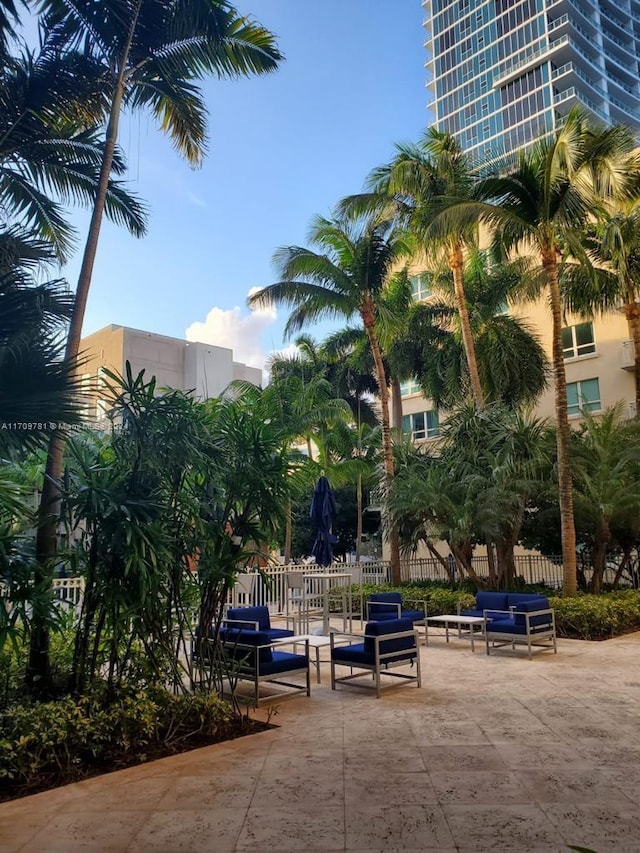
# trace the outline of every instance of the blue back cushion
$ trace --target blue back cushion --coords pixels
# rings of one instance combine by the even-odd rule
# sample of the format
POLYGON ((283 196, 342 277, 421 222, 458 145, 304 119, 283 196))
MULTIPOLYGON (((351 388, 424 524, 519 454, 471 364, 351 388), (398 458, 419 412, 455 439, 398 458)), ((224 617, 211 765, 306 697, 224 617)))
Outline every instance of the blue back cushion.
POLYGON ((479 610, 508 610, 508 597, 506 593, 490 592, 478 592, 476 595, 476 608, 479 610))
POLYGON ((516 606, 524 602, 537 601, 543 603, 538 609, 543 609, 548 606, 548 601, 545 596, 536 594, 516 593, 509 593, 507 596, 509 607, 516 606))
MULTIPOLYGON (((271 626, 268 607, 263 606, 232 608, 228 610, 227 617, 230 620, 236 620, 245 621, 248 623, 258 623, 259 630, 269 630, 271 626)), ((253 625, 247 624, 247 628, 253 628, 253 625)))
POLYGON ((381 593, 374 593, 369 596, 369 613, 371 618, 382 619, 387 619, 398 618, 398 605, 402 606, 402 598, 400 593, 394 592, 383 592, 381 593))
MULTIPOLYGON (((255 668, 255 651, 245 647, 269 645, 270 640, 269 635, 263 631, 228 628, 224 638, 226 652, 233 661, 242 662, 244 666, 255 668)), ((273 661, 271 647, 259 649, 259 660, 261 664, 273 661)))
MULTIPOLYGON (((413 632, 413 622, 409 619, 394 619, 381 622, 375 621, 367 623, 365 630, 364 649, 365 653, 371 655, 375 655, 375 636, 381 636, 408 631, 413 632)), ((416 649, 416 642, 414 634, 410 636, 381 642, 380 647, 381 654, 412 649, 416 649)))
MULTIPOLYGON (((515 624, 524 626, 527 624, 523 613, 531 613, 536 611, 549 609, 549 600, 543 597, 536 598, 538 599, 521 602, 515 606, 515 624)), ((533 626, 545 626, 551 624, 551 614, 545 614, 545 615, 530 617, 530 624, 533 626)))

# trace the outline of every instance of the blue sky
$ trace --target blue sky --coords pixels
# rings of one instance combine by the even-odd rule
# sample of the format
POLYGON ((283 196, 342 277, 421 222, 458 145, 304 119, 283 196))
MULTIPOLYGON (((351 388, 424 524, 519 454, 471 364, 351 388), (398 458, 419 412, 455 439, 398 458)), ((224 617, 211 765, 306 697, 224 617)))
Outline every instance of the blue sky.
MULTIPOLYGON (((192 172, 144 114, 122 122, 121 143, 130 164, 130 188, 147 201, 152 211, 148 236, 140 241, 105 222, 102 234, 84 326, 86 335, 112 322, 178 337, 187 337, 234 348, 236 359, 260 366, 264 356, 283 347, 282 334, 287 311, 253 313, 245 306, 248 291, 274 281, 271 257, 277 246, 305 243, 309 222, 315 213, 327 215, 342 196, 358 191, 371 168, 391 158, 394 142, 417 139, 428 123, 421 0, 237 0, 237 9, 253 16, 275 33, 286 60, 274 75, 237 81, 208 81, 203 85, 210 114, 210 148, 204 167, 192 172)), ((77 255, 63 272, 74 287, 79 260, 77 255)), ((77 214, 75 221, 83 238, 88 218, 77 214)), ((327 326, 308 330, 321 338, 327 326)))

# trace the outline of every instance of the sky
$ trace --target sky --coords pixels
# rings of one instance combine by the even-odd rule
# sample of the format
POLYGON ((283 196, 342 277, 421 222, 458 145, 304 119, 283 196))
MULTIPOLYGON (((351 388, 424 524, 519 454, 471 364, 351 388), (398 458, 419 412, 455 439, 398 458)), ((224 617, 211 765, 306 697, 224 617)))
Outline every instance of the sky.
MULTIPOLYGON (((233 348, 235 360, 261 368, 269 354, 287 346, 282 337, 288 309, 252 311, 246 305, 248 292, 276 281, 271 261, 274 250, 282 245, 306 245, 309 224, 314 214, 328 215, 341 197, 361 190, 368 171, 392 158, 396 142, 417 140, 428 124, 423 18, 420 0, 236 0, 238 10, 255 18, 274 33, 285 60, 275 74, 233 81, 206 80, 203 87, 209 112, 210 149, 202 169, 192 171, 146 115, 136 115, 122 122, 120 142, 129 163, 129 189, 145 200, 151 211, 148 235, 140 241, 104 222, 83 329, 85 336, 111 323, 233 348)), ((75 287, 80 261, 79 252, 62 272, 75 287)), ((82 239, 86 233, 88 216, 76 213, 73 220, 82 239)), ((305 330, 320 340, 331 327, 325 324, 305 330)))

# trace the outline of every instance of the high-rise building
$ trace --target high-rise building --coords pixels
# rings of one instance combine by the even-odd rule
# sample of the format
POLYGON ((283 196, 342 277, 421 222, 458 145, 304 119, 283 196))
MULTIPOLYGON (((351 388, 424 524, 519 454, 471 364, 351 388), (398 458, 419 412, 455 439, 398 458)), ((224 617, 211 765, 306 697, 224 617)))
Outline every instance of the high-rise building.
POLYGON ((578 105, 606 124, 626 124, 640 136, 640 0, 425 0, 429 80, 435 124, 441 130, 453 134, 473 161, 483 161, 515 150, 557 127, 572 106, 578 105))

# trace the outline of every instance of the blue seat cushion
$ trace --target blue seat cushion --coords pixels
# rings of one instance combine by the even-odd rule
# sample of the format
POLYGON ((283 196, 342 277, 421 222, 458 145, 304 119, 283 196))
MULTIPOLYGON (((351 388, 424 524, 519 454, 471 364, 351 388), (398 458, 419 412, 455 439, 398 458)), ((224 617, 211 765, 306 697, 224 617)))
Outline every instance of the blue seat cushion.
POLYGON ((352 664, 356 665, 360 663, 371 665, 375 664, 375 655, 365 652, 364 643, 358 643, 345 646, 340 646, 333 649, 332 657, 335 662, 343 662, 347 664, 352 664))
POLYGON ((268 663, 260 664, 260 675, 274 675, 295 670, 306 670, 308 667, 308 658, 304 655, 273 651, 272 654, 272 661, 268 663))
POLYGON ((509 618, 504 620, 492 621, 487 628, 489 634, 499 633, 512 634, 521 634, 526 635, 526 624, 516 624, 515 619, 509 618))
POLYGON ((270 639, 267 632, 244 629, 227 628, 224 634, 224 646, 227 654, 231 660, 241 664, 243 668, 255 668, 255 657, 256 651, 246 647, 256 646, 267 646, 259 649, 259 659, 261 667, 273 660, 271 648, 269 647, 270 639))
MULTIPOLYGON (((245 621, 248 623, 258 623, 258 630, 270 630, 270 620, 269 611, 266 606, 256 606, 252 607, 230 608, 227 613, 226 619, 237 621, 245 621)), ((253 625, 246 626, 253 628, 253 625)))
POLYGON ((294 631, 288 629, 270 628, 266 632, 271 640, 294 636, 294 631))

